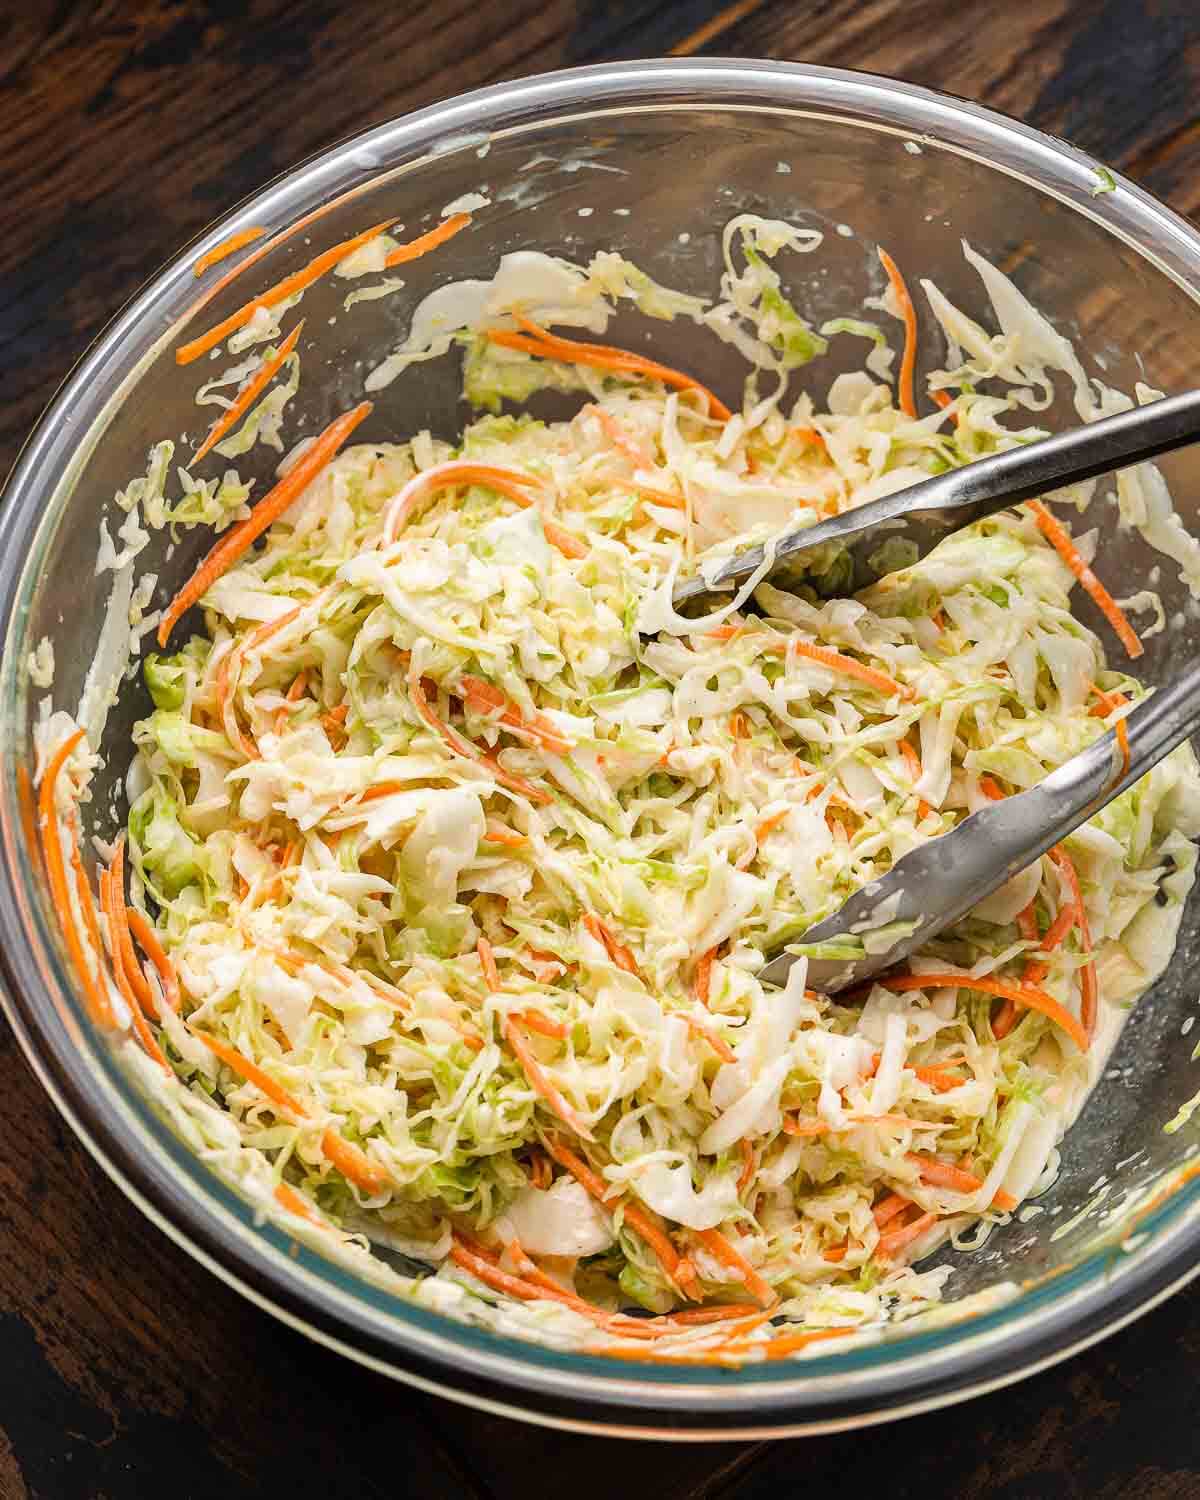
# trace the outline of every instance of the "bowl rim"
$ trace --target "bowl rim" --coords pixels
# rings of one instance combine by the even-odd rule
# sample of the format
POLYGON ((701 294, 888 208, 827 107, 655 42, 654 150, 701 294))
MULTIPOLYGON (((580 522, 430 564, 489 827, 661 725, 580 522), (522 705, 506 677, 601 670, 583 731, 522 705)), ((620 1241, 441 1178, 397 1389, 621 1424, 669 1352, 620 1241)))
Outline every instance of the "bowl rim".
MULTIPOLYGON (((1200 1271, 1200 1182, 1192 1182, 1148 1217, 1136 1244, 1116 1260, 1095 1249, 1065 1275, 971 1320, 786 1365, 756 1366, 734 1372, 626 1366, 585 1354, 565 1354, 457 1323, 348 1275, 271 1223, 258 1225, 250 1205, 200 1163, 133 1091, 109 1051, 71 1018, 75 989, 23 844, 12 755, 0 771, 0 929, 23 940, 0 945, 0 999, 33 1071, 84 1145, 128 1197, 182 1248, 251 1300, 305 1334, 385 1374, 498 1414, 608 1435, 723 1440, 831 1431, 928 1409, 1000 1386, 1069 1356, 1148 1309, 1200 1271)), ((1021 179, 1099 223, 1200 303, 1200 233, 1146 192, 1114 173, 1116 190, 1095 196, 1098 164, 1082 151, 979 105, 878 75, 803 64, 715 58, 600 64, 482 88, 356 134, 303 162, 236 206, 174 255, 103 330, 52 399, 13 467, 0 512, 0 616, 6 625, 0 679, 4 731, 11 743, 25 703, 22 639, 28 577, 56 513, 123 387, 179 325, 162 310, 184 299, 194 258, 251 222, 276 230, 337 195, 414 170, 429 157, 477 147, 491 136, 578 118, 651 110, 742 110, 833 119, 894 135, 917 148, 954 151, 1021 179)))

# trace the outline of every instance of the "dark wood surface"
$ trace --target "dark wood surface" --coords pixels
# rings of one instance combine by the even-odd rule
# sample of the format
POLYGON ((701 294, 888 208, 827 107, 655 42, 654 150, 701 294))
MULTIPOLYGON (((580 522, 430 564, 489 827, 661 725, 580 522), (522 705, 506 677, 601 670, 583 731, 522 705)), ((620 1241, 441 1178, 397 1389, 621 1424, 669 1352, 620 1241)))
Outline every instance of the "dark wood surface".
MULTIPOLYGON (((476 85, 575 63, 684 51, 797 59, 882 71, 976 99, 1064 136, 1134 175, 1185 213, 1200 214, 1200 0, 656 0, 601 5, 591 0, 102 0, 16 0, 0 9, 0 474, 81 347, 175 247, 264 180, 337 137, 476 85)), ((473 1413, 388 1382, 309 1344, 239 1299, 151 1228, 96 1168, 49 1106, 5 1027, 0 1048, 0 1500, 94 1497, 458 1497, 501 1500, 533 1492, 579 1500, 787 1500, 799 1493, 994 1500, 1053 1493, 1068 1499, 1200 1497, 1200 1442, 1194 1376, 1200 1345, 1200 1286, 1066 1365, 967 1405, 874 1431, 768 1445, 649 1446, 553 1433, 473 1413)))

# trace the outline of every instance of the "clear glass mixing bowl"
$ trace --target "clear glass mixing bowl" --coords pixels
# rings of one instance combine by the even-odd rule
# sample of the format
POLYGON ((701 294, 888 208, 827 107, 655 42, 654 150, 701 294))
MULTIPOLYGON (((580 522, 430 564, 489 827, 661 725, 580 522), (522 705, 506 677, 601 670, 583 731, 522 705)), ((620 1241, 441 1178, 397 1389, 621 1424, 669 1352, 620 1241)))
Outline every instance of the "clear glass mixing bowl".
MULTIPOLYGON (((0 605, 4 621, 0 803, 0 958, 8 1012, 28 1058, 63 1113, 118 1184, 180 1245, 270 1311, 357 1359, 430 1390, 534 1420, 633 1434, 695 1438, 797 1433, 880 1419, 970 1395, 1065 1356, 1144 1310, 1192 1275, 1200 1232, 1200 1183, 1189 1180, 1190 1132, 1163 1133, 1163 1124, 1200 1083, 1180 1027, 1193 1008, 1197 902, 1191 906, 1171 969, 1135 1013, 1103 1083, 1064 1146, 1061 1176, 1034 1220, 1012 1223, 972 1256, 954 1255, 950 1299, 1001 1287, 994 1301, 893 1332, 873 1346, 734 1372, 650 1367, 550 1352, 410 1308, 288 1240, 192 1157, 139 1095, 84 1016, 33 844, 27 775, 37 698, 23 663, 44 634, 56 644, 55 703, 74 705, 94 649, 111 578, 94 576, 98 514, 160 436, 198 430, 195 369, 178 370, 171 351, 196 302, 195 256, 251 223, 275 232, 320 209, 322 214, 209 304, 194 333, 330 244, 386 217, 414 226, 463 193, 484 189, 493 201, 468 232, 408 268, 404 292, 342 312, 345 284, 329 277, 306 293, 303 312, 325 351, 323 369, 309 353, 288 430, 314 430, 360 398, 363 374, 403 336, 414 302, 436 283, 490 271, 501 252, 535 246, 582 259, 601 247, 620 250, 667 284, 709 293, 719 277, 719 228, 737 210, 794 218, 828 231, 794 289, 815 322, 848 311, 881 286, 873 245, 881 240, 911 276, 930 275, 961 306, 983 315, 978 284, 960 254, 960 236, 1003 266, 1115 387, 1185 388, 1200 339, 1200 235, 1127 181, 1102 194, 1095 164, 1072 148, 980 108, 886 79, 810 67, 755 62, 679 61, 596 67, 490 88, 370 131, 295 169, 232 214, 167 266, 99 338, 43 418, 10 479, 0 521, 0 605), (1158 1200, 1131 1225, 1131 1197, 1155 1185, 1158 1200)), ((385 391, 361 437, 400 438, 424 426, 451 437, 463 421, 453 360, 419 366, 385 391)), ((731 397, 740 378, 724 347, 691 326, 654 324, 655 353, 731 397)), ((1106 574, 1130 593, 1143 585, 1155 560, 1100 501, 1106 574)), ((131 723, 146 711, 136 682, 110 718, 103 748, 118 805, 131 723)), ((1176 655, 1194 650, 1196 625, 1190 614, 1148 642, 1145 675, 1164 681, 1176 655)), ((1195 530, 1200 451, 1165 464, 1184 517, 1195 530)), ((167 594, 206 545, 193 534, 170 557, 144 554, 167 594)), ((818 401, 838 367, 822 360, 803 373, 818 401)), ((1169 615, 1186 604, 1168 564, 1161 585, 1169 615)), ((934 365, 943 354, 926 321, 924 355, 934 365)))

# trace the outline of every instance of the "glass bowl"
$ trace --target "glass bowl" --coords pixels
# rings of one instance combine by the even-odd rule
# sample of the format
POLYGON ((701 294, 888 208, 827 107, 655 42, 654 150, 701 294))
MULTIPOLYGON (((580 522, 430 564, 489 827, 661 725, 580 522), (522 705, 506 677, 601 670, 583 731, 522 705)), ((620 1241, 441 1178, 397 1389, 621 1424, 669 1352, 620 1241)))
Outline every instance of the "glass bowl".
MULTIPOLYGON (((256 1302, 331 1347, 425 1389, 530 1420, 629 1435, 711 1439, 821 1431, 920 1410, 1002 1384, 1077 1350, 1151 1306, 1194 1274, 1200 1231, 1200 1182, 1192 1182, 1190 1133, 1161 1128, 1198 1086, 1183 1029, 1193 1007, 1198 902, 1190 906, 1173 964, 1134 1014, 1097 1092, 1063 1146, 1061 1174, 1034 1218, 1009 1224, 972 1255, 953 1254, 948 1307, 863 1347, 734 1371, 663 1368, 553 1352, 416 1309, 335 1266, 256 1214, 174 1137, 85 1018, 33 843, 28 773, 37 700, 24 663, 44 634, 56 644, 55 704, 73 706, 93 654, 111 580, 94 574, 98 516, 161 435, 197 431, 196 370, 176 368, 172 351, 186 322, 194 334, 329 245, 382 218, 403 221, 414 234, 459 195, 484 189, 493 204, 434 256, 407 267, 404 292, 342 311, 345 284, 330 276, 305 293, 304 316, 319 333, 324 367, 309 353, 288 430, 314 431, 360 397, 364 373, 402 338, 413 306, 434 284, 489 272, 503 251, 536 246, 581 260, 602 247, 624 252, 663 283, 711 293, 720 271, 719 227, 738 210, 798 218, 827 232, 793 289, 813 322, 848 311, 881 288, 874 246, 881 240, 911 277, 929 275, 961 306, 983 317, 979 287, 961 254, 961 236, 1001 266, 1085 353, 1090 370, 1127 391, 1140 379, 1170 392, 1188 384, 1189 352, 1200 346, 1200 235, 1128 181, 1107 179, 1072 147, 970 104, 872 75, 773 63, 682 60, 585 68, 486 89, 369 131, 308 161, 248 201, 173 260, 101 335, 47 411, 11 476, 0 521, 2 760, 0 767, 0 961, 8 1014, 30 1062, 60 1110, 116 1182, 177 1243, 256 1302), (211 302, 197 322, 196 256, 250 224, 279 232, 308 214, 312 221, 211 302)), ((362 438, 402 437, 426 426, 449 438, 463 423, 455 360, 422 365, 383 392, 362 438)), ((740 379, 717 343, 689 324, 654 325, 655 354, 732 396, 740 379)), ((121 813, 129 727, 147 706, 135 681, 109 719, 103 749, 109 766, 91 806, 121 813)), ((1159 584, 1175 628, 1149 640, 1144 672, 1154 682, 1196 644, 1196 623, 1169 565, 1159 584)), ((1156 560, 1099 499, 1106 573, 1133 593, 1156 560)), ((161 532, 141 564, 160 573, 160 595, 189 572, 206 541, 191 534, 168 556, 161 532)), ((1195 529, 1200 451, 1165 463, 1185 520, 1195 529)), ((825 359, 804 372, 818 402, 838 366, 825 359)), ((932 367, 944 355, 925 318, 924 354, 932 367)))

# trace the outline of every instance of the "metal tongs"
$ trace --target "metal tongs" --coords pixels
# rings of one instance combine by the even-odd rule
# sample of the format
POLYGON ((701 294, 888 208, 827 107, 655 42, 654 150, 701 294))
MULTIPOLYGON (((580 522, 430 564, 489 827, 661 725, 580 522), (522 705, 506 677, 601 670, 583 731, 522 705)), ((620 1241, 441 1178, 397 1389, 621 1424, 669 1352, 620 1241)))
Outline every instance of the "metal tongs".
MULTIPOLYGON (((1123 719, 1129 750, 1128 766, 1115 731, 1108 732, 1033 788, 981 808, 951 831, 903 856, 887 874, 860 890, 836 912, 804 933, 801 946, 829 949, 828 957, 809 957, 808 983, 828 993, 858 984, 894 966, 953 923, 1129 787, 1200 726, 1200 664, 1134 707, 1123 719)), ((1200 390, 1168 398, 969 464, 775 541, 773 571, 802 568, 806 556, 834 544, 848 551, 853 561, 853 589, 861 588, 908 561, 895 561, 901 551, 914 561, 952 532, 1007 507, 1200 441, 1200 390), (909 544, 902 549, 882 545, 893 538, 909 544)), ((716 574, 683 582, 674 593, 675 608, 741 584, 765 561, 762 547, 732 557, 716 574)), ((783 985, 796 955, 786 951, 768 962, 759 978, 783 985)))

